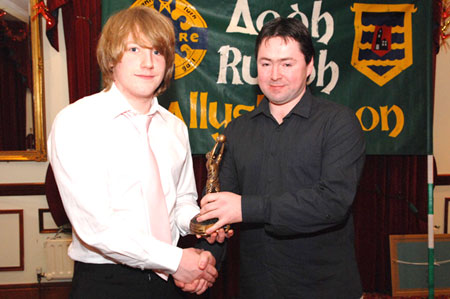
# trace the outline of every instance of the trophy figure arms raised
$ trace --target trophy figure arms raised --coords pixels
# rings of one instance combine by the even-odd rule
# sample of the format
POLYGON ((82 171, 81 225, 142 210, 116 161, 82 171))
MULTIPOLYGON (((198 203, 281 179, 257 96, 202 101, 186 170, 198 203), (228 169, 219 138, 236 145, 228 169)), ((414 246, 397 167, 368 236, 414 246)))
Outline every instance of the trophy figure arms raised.
MULTIPOLYGON (((221 134, 216 138, 216 142, 212 150, 205 155, 207 160, 206 164, 207 174, 206 187, 205 185, 206 194, 211 193, 220 192, 219 175, 219 167, 222 157, 226 140, 225 135, 221 134)), ((195 219, 200 215, 198 214, 192 218, 190 224, 190 229, 192 233, 199 235, 206 236, 206 230, 219 220, 216 218, 211 219, 201 222, 199 222, 195 219)), ((226 233, 230 228, 230 224, 223 227, 226 233)))

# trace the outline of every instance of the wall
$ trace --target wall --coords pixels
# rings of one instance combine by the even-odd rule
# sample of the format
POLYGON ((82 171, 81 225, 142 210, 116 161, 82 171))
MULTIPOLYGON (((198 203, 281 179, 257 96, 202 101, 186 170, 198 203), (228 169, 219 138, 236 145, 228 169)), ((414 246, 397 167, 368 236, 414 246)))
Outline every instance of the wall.
MULTIPOLYGON (((24 241, 25 245, 24 256, 24 263, 25 267, 24 271, 12 271, 0 272, 0 284, 9 284, 32 283, 37 282, 36 273, 36 268, 42 268, 44 272, 46 268, 46 261, 43 248, 45 240, 49 237, 55 236, 52 234, 39 234, 38 209, 43 208, 48 208, 47 202, 45 196, 0 196, 0 209, 24 209, 24 241)), ((61 15, 59 13, 60 19, 58 23, 60 47, 59 53, 53 49, 44 34, 43 42, 45 90, 46 128, 49 133, 54 118, 58 112, 60 110, 69 103, 67 74, 66 65, 66 49, 65 49, 61 15)), ((0 184, 11 183, 44 183, 48 162, 2 162, 0 164, 0 184)), ((1 244, 0 246, 8 246, 8 244, 1 244)), ((44 22, 42 28, 46 28, 44 22)))
MULTIPOLYGON (((39 234, 38 217, 38 208, 48 208, 45 196, 0 196, 0 209, 24 209, 24 217, 25 261, 25 271, 16 271, 0 272, 0 285, 7 284, 36 283, 36 268, 41 268, 45 271, 46 263, 43 248, 45 239, 54 235, 48 234, 39 234)), ((436 89, 434 131, 434 151, 439 174, 450 174, 450 119, 448 115, 450 108, 450 86, 449 82, 450 70, 450 51, 442 48, 437 58, 436 89)), ((56 52, 49 44, 47 38, 43 38, 45 82, 46 122, 47 132, 49 132, 54 118, 61 109, 68 104, 68 89, 66 65, 66 53, 62 25, 61 14, 59 14, 60 19, 58 23, 60 47, 60 51, 56 52)), ((19 183, 44 182, 48 162, 0 162, 0 183, 19 183)), ((435 233, 443 233, 443 210, 445 197, 450 197, 450 186, 436 186, 435 191, 435 223, 440 227, 435 233)), ((1 244, 2 247, 8 244, 1 244)))
MULTIPOLYGON (((450 111, 450 86, 449 82, 450 76, 450 41, 448 40, 446 45, 442 46, 436 60, 436 74, 435 97, 433 139, 434 155, 437 166, 437 173, 441 175, 445 174, 450 175, 450 118, 448 115, 450 111)), ((450 198, 450 186, 436 186, 434 192, 435 224, 440 226, 437 232, 444 233, 444 208, 445 198, 450 198)), ((447 224, 448 228, 446 232, 450 232, 450 220, 447 224)))

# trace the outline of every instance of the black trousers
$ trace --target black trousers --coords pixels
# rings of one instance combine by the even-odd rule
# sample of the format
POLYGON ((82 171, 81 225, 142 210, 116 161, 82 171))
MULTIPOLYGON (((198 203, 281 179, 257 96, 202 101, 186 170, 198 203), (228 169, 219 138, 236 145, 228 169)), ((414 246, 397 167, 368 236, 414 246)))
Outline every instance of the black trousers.
POLYGON ((79 262, 75 262, 74 273, 70 298, 75 299, 132 299, 155 298, 169 298, 178 299, 183 298, 183 293, 174 283, 171 276, 168 281, 162 279, 150 270, 142 270, 129 267, 124 265, 112 264, 91 264, 79 262))

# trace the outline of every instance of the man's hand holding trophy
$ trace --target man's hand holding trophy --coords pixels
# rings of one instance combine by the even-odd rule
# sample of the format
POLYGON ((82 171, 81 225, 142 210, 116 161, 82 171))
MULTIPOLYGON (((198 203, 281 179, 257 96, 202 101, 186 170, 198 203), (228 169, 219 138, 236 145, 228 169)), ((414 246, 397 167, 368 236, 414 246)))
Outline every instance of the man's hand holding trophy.
MULTIPOLYGON (((207 177, 205 189, 205 194, 220 192, 219 173, 219 168, 222 158, 224 150, 226 139, 225 135, 221 134, 216 138, 216 142, 212 150, 206 154, 207 163, 206 161, 207 177)), ((225 238, 229 238, 234 234, 229 224, 224 225, 221 229, 217 230, 211 234, 206 233, 207 229, 214 225, 218 220, 218 218, 214 218, 199 222, 197 218, 202 214, 198 214, 192 218, 190 224, 190 229, 193 234, 196 234, 198 238, 203 237, 207 239, 210 244, 216 241, 223 242, 225 238)))

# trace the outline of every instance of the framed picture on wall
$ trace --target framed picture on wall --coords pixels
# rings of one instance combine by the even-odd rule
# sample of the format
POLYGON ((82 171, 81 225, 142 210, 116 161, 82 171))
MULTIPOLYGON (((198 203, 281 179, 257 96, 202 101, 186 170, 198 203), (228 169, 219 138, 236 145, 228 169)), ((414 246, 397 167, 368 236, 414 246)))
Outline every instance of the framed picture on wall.
MULTIPOLYGON (((411 234, 409 235, 390 235, 390 247, 392 296, 426 296, 428 293, 428 236, 425 234, 411 234)), ((450 282, 448 278, 450 275, 450 263, 446 262, 450 259, 450 234, 434 234, 434 256, 435 260, 434 275, 434 286, 436 295, 450 294, 450 282)))
POLYGON ((0 232, 0 254, 0 271, 24 271, 24 237, 23 214, 23 210, 0 210, 0 232))
POLYGON ((50 209, 40 209, 38 210, 39 214, 39 232, 42 233, 57 233, 59 230, 51 214, 50 209))

